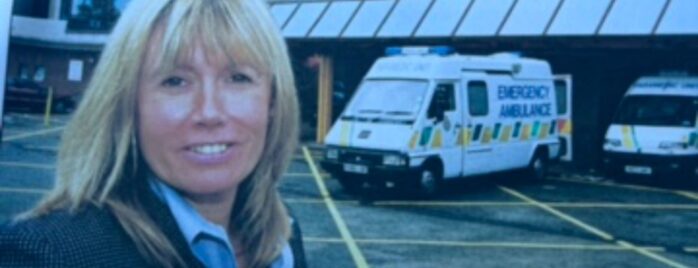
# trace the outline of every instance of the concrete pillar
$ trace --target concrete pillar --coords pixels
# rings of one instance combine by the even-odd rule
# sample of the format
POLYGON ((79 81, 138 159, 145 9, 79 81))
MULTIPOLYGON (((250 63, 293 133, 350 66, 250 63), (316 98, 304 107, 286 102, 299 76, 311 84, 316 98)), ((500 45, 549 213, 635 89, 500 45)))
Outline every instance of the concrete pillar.
POLYGON ((317 144, 322 144, 325 136, 329 130, 331 125, 332 113, 333 78, 333 59, 327 56, 322 56, 320 62, 318 80, 318 106, 317 117, 316 140, 317 144))
POLYGON ((61 8, 62 0, 50 0, 49 7, 49 19, 53 19, 56 20, 60 19, 61 8))

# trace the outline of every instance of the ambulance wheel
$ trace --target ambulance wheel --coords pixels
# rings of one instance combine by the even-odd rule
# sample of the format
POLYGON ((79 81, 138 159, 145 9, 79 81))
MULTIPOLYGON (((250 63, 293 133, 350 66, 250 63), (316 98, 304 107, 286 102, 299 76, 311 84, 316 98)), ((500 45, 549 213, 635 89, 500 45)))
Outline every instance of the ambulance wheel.
POLYGON ((536 152, 533 158, 529 164, 527 175, 534 180, 542 180, 546 178, 548 165, 548 160, 545 156, 542 150, 536 152))
POLYGON ((361 181, 354 177, 350 176, 339 176, 337 178, 340 184, 345 192, 350 194, 354 194, 359 193, 362 187, 362 185, 361 181))
POLYGON ((419 193, 423 196, 427 197, 431 197, 435 195, 438 191, 441 183, 441 179, 439 173, 435 172, 435 168, 431 166, 427 166, 420 171, 418 179, 419 193))

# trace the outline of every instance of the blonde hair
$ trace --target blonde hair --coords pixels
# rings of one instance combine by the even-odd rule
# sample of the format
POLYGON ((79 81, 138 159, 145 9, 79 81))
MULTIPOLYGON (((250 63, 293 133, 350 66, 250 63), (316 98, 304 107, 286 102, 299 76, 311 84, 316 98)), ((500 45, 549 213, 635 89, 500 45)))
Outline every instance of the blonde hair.
POLYGON ((59 209, 67 208, 73 211, 88 203, 108 207, 147 259, 161 266, 183 266, 184 262, 173 246, 144 211, 140 196, 145 188, 134 187, 134 183, 142 183, 145 177, 139 176, 145 168, 135 141, 137 122, 137 85, 142 62, 155 29, 160 25, 165 26, 159 49, 153 50, 158 54, 157 66, 172 66, 178 55, 190 47, 193 40, 198 38, 207 49, 226 55, 232 60, 243 61, 272 75, 272 100, 265 147, 259 162, 239 187, 230 224, 241 238, 248 264, 252 267, 267 267, 281 252, 280 240, 290 237, 288 215, 282 203, 276 187, 297 145, 298 119, 298 107, 293 76, 285 43, 264 2, 257 0, 150 0, 130 2, 114 29, 83 98, 71 121, 66 127, 58 156, 56 186, 27 216, 37 216, 59 209))

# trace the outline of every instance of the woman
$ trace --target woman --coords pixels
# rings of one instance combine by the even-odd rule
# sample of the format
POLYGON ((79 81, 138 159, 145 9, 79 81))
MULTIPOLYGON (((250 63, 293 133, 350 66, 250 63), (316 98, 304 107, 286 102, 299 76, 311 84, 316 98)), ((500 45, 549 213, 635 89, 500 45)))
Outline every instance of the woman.
POLYGON ((56 188, 20 221, 0 231, 0 266, 129 267, 291 267, 303 254, 289 248, 290 222, 275 186, 285 169, 296 145, 298 116, 294 83, 285 44, 262 1, 238 0, 149 0, 130 2, 113 31, 80 106, 65 131, 58 158, 56 188))

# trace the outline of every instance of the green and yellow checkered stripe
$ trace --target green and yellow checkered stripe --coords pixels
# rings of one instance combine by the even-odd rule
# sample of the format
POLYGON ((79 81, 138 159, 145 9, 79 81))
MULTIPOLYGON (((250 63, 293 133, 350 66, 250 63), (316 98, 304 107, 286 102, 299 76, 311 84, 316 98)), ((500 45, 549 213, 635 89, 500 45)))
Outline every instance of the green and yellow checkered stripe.
MULTIPOLYGON (((567 135, 571 134, 572 129, 572 125, 570 121, 565 119, 556 119, 548 122, 540 121, 525 122, 521 121, 507 124, 500 123, 496 123, 492 125, 480 124, 476 124, 471 127, 459 129, 456 144, 459 146, 469 146, 473 144, 485 144, 504 143, 520 141, 539 140, 545 139, 554 134, 567 135)), ((443 134, 440 128, 426 127, 419 131, 414 131, 409 142, 409 148, 414 149, 418 146, 429 146, 429 148, 436 149, 443 147, 443 134)))

